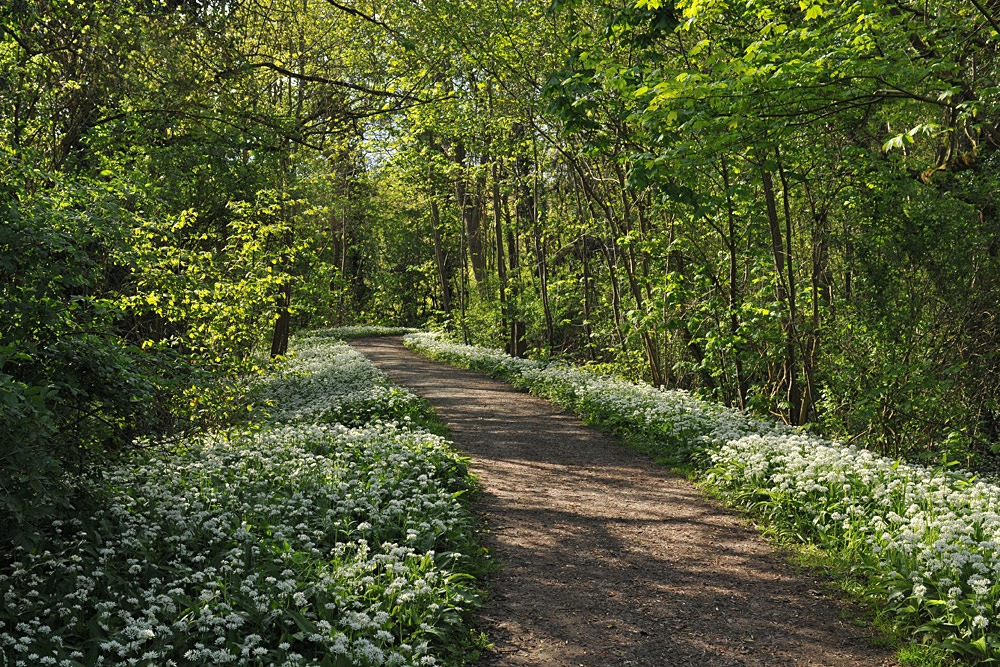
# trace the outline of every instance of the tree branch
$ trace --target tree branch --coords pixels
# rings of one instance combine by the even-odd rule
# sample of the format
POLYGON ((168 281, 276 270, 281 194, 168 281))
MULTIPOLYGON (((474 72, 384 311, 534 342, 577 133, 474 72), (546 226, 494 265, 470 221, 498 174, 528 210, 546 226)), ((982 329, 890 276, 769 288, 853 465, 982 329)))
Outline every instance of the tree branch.
POLYGON ((47 55, 61 51, 65 51, 69 50, 68 47, 59 47, 46 50, 34 49, 9 27, 5 25, 4 26, 0 26, 6 34, 8 34, 21 49, 27 53, 27 55, 32 57, 40 55, 47 55))
POLYGON ((384 22, 353 7, 348 6, 332 0, 326 0, 328 4, 346 13, 360 18, 387 31, 394 36, 402 39, 403 37, 398 31, 384 22))
POLYGON ((985 7, 977 0, 970 0, 973 4, 986 19, 997 33, 1000 35, 1000 25, 995 18, 990 15, 985 7))
POLYGON ((216 80, 238 72, 245 68, 256 69, 268 69, 285 76, 301 80, 344 88, 372 96, 410 101, 425 101, 408 94, 375 89, 360 85, 316 75, 295 72, 272 62, 265 61, 246 64, 240 67, 236 67, 220 71, 216 75, 216 80))

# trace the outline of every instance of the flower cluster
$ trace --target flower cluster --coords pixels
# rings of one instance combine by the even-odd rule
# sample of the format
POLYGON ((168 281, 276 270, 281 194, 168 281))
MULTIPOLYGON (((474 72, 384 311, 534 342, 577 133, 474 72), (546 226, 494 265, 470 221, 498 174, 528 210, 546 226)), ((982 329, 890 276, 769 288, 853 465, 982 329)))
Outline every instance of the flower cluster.
POLYGON ((334 423, 362 425, 376 418, 402 420, 418 418, 425 409, 420 398, 412 392, 394 385, 366 358, 346 345, 331 345, 335 338, 315 331, 311 336, 298 339, 293 360, 257 388, 255 398, 260 410, 266 411, 274 423, 334 423))
MULTIPOLYGON (((111 471, 93 491, 99 506, 54 524, 41 549, 19 550, 0 570, 0 663, 14 665, 426 665, 446 662, 452 645, 461 642, 463 613, 477 601, 469 585, 473 549, 471 519, 458 497, 472 486, 464 463, 442 438, 392 419, 387 380, 364 357, 343 344, 315 338, 260 390, 279 420, 227 433, 203 435, 173 450, 149 453, 111 471), (346 404, 351 406, 349 424, 337 422, 346 404), (361 412, 374 418, 361 424, 361 412)), ((397 389, 401 401, 418 406, 409 393, 397 389)))
POLYGON ((887 601, 900 625, 953 649, 980 658, 1000 656, 1000 629, 995 617, 1000 607, 1000 488, 961 471, 928 468, 888 459, 867 451, 798 432, 789 426, 761 421, 682 392, 642 386, 567 365, 511 358, 499 351, 456 344, 432 334, 411 334, 404 339, 407 345, 434 358, 492 374, 580 413, 587 419, 615 430, 653 453, 693 465, 732 502, 753 508, 805 540, 854 556, 868 573, 872 592, 887 601))
POLYGON ((394 335, 399 335, 416 332, 416 329, 401 327, 391 327, 375 325, 355 325, 311 330, 298 335, 299 342, 315 337, 345 340, 364 337, 394 335))

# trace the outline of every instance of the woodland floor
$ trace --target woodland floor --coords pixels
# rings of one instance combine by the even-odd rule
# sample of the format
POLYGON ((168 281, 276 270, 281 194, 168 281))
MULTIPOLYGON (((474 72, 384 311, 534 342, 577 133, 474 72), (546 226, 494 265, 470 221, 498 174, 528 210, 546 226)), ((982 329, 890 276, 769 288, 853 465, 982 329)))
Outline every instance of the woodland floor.
POLYGON ((822 579, 799 572, 733 512, 708 499, 689 482, 544 401, 477 373, 430 361, 407 350, 396 337, 359 339, 350 343, 373 360, 395 382, 410 387, 428 399, 451 430, 456 447, 469 457, 482 491, 476 504, 488 527, 482 541, 502 567, 488 581, 489 599, 477 622, 496 647, 481 665, 654 665, 658 666, 785 665, 894 665, 888 650, 869 643, 870 632, 841 620, 843 604, 826 596, 822 579))

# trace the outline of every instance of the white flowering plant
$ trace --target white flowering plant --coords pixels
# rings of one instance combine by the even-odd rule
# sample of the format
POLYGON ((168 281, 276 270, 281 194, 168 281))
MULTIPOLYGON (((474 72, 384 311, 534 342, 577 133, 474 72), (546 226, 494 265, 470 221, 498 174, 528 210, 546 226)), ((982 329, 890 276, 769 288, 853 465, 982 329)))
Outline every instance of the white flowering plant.
POLYGON ((899 628, 948 650, 978 660, 1000 659, 1000 629, 996 618, 1000 603, 1000 487, 947 465, 932 468, 891 460, 867 451, 806 434, 785 425, 763 421, 699 399, 686 392, 643 386, 562 363, 513 358, 500 351, 454 343, 436 334, 410 334, 403 339, 408 346, 436 359, 488 373, 575 411, 589 421, 621 434, 656 456, 691 466, 731 503, 752 509, 803 542, 816 544, 852 559, 866 576, 869 593, 884 602, 899 628))
POLYGON ((323 330, 297 339, 292 363, 286 364, 259 385, 253 393, 258 410, 266 412, 271 422, 280 423, 337 423, 351 425, 362 425, 376 418, 426 423, 427 407, 416 394, 393 384, 366 358, 346 345, 330 345, 339 338, 339 331, 323 330))
POLYGON ((297 338, 300 343, 304 340, 311 338, 329 338, 343 340, 366 337, 397 335, 417 332, 417 329, 405 327, 396 327, 377 325, 352 325, 309 330, 298 334, 297 338))
POLYGON ((473 577, 479 566, 472 521, 461 496, 474 488, 465 463, 442 437, 416 427, 409 415, 426 409, 413 393, 394 387, 365 358, 342 343, 315 336, 302 343, 300 352, 258 390, 258 400, 268 402, 273 414, 267 422, 192 439, 177 448, 150 451, 112 470, 93 492, 98 506, 53 524, 40 550, 19 550, 0 566, 0 665, 37 665, 419 665, 459 663, 468 644, 467 611, 478 604, 473 577), (395 404, 407 406, 401 419, 395 404))

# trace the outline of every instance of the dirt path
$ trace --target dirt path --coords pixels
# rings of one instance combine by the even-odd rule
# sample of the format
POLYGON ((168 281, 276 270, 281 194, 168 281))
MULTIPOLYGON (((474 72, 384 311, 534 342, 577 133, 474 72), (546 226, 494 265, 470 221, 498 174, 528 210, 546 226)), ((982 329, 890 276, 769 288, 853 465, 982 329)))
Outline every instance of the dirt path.
POLYGON ((728 511, 702 496, 690 483, 543 401, 482 375, 427 360, 405 349, 398 338, 369 338, 351 342, 394 380, 425 396, 451 428, 457 447, 471 457, 483 491, 478 507, 488 522, 485 544, 503 566, 490 583, 493 595, 480 623, 496 647, 484 665, 654 665, 658 666, 775 665, 892 665, 885 650, 873 648, 865 639, 866 632, 838 620, 838 603, 823 596, 818 582, 794 572, 759 536, 728 511))

